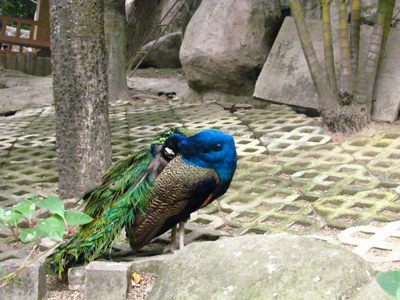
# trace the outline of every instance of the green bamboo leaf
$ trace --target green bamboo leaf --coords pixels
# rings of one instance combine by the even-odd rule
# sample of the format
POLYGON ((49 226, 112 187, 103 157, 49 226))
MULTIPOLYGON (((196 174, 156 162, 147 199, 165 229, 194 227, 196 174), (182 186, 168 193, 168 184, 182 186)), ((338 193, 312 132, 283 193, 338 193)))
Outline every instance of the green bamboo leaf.
POLYGON ((398 291, 400 286, 400 271, 389 271, 387 272, 378 272, 376 278, 376 280, 383 290, 390 294, 391 295, 396 297, 398 291))
POLYGON ((68 225, 81 225, 89 223, 94 219, 85 213, 77 212, 66 211, 65 214, 65 219, 68 225))
POLYGON ((35 211, 36 207, 35 203, 31 201, 25 201, 13 206, 13 210, 17 211, 21 213, 27 217, 27 218, 31 219, 35 211))
POLYGON ((20 234, 20 240, 25 243, 29 242, 36 239, 41 236, 45 236, 46 235, 45 232, 44 232, 38 228, 33 228, 22 231, 20 234))
POLYGON ((14 222, 17 222, 23 217, 21 213, 15 212, 10 209, 4 209, 0 208, 0 221, 6 224, 14 222))
POLYGON ((52 239, 59 241, 63 240, 64 233, 66 229, 65 226, 64 222, 61 216, 57 215, 54 215, 44 220, 38 222, 38 226, 41 231, 43 231, 44 235, 52 239))
POLYGON ((65 211, 63 202, 62 201, 59 197, 55 196, 49 196, 36 204, 40 207, 41 207, 45 208, 54 213, 62 217, 64 217, 64 211, 65 211))

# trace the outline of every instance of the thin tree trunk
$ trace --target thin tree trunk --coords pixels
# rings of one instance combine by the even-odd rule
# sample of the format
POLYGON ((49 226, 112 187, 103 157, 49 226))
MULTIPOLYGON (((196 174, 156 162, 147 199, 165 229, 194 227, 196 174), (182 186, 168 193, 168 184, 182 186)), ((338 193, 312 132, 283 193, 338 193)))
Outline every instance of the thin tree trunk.
POLYGON ((332 37, 331 25, 330 12, 331 0, 325 0, 322 4, 322 19, 323 23, 324 41, 324 54, 325 68, 328 80, 333 93, 337 94, 338 92, 337 87, 337 83, 335 71, 334 60, 333 48, 332 37))
POLYGON ((53 73, 53 89, 56 118, 56 137, 58 150, 59 192, 61 198, 79 197, 86 191, 97 185, 101 180, 101 176, 111 164, 111 155, 110 128, 108 113, 108 90, 106 70, 106 58, 104 34, 104 2, 100 0, 51 0, 51 34, 53 73))
POLYGON ((123 100, 127 101, 131 100, 128 90, 126 76, 126 58, 125 54, 126 46, 126 32, 125 34, 126 26, 125 1, 117 0, 105 0, 105 13, 104 17, 105 25, 105 35, 108 61, 107 66, 107 71, 109 90, 109 103, 118 100, 123 100))
POLYGON ((371 109, 371 105, 377 70, 383 38, 385 21, 386 17, 387 7, 388 9, 387 1, 383 0, 379 0, 378 9, 375 22, 373 34, 371 38, 371 42, 369 47, 368 56, 365 68, 363 72, 359 74, 357 82, 357 97, 355 97, 355 101, 357 105, 366 105, 368 111, 369 113, 371 109))
POLYGON ((338 0, 339 14, 339 18, 340 42, 341 46, 340 47, 341 58, 340 59, 341 63, 340 82, 340 87, 339 91, 341 98, 342 104, 348 104, 351 102, 353 93, 353 78, 351 66, 350 51, 349 38, 347 20, 347 5, 346 0, 338 0))
POLYGON ((350 38, 351 58, 351 62, 353 77, 353 86, 355 83, 358 75, 359 53, 360 37, 361 15, 361 0, 353 0, 352 3, 351 21, 350 38))
POLYGON ((289 0, 290 6, 291 11, 294 18, 301 43, 303 50, 310 72, 313 81, 316 89, 319 100, 320 111, 324 110, 331 111, 335 111, 338 106, 338 98, 334 94, 328 84, 326 77, 316 55, 309 32, 307 26, 301 7, 299 0, 289 0))

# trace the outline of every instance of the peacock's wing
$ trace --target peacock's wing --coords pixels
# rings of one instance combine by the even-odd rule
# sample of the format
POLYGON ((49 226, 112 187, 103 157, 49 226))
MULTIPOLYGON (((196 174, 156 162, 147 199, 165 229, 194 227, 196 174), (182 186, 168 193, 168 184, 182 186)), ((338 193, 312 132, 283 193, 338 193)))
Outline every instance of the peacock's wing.
POLYGON ((52 255, 46 258, 52 271, 60 274, 64 271, 64 267, 68 267, 78 262, 88 263, 103 253, 110 250, 112 243, 126 224, 133 224, 138 216, 142 214, 156 194, 156 176, 154 176, 154 169, 148 167, 151 162, 160 159, 161 146, 171 134, 176 133, 185 134, 189 136, 197 133, 198 131, 189 131, 183 128, 174 128, 164 132, 150 145, 131 155, 127 158, 119 161, 107 171, 100 186, 85 194, 82 199, 85 206, 83 211, 95 219, 92 222, 81 227, 78 233, 67 242, 60 245, 52 255))
POLYGON ((181 221, 185 221, 189 218, 191 213, 215 199, 215 194, 218 190, 219 179, 217 174, 213 169, 196 167, 185 163, 179 155, 171 161, 157 179, 155 183, 155 187, 156 193, 154 198, 150 199, 149 204, 142 214, 137 216, 135 222, 127 224, 127 233, 132 248, 137 249, 142 247, 148 243, 154 238, 165 232, 181 221))

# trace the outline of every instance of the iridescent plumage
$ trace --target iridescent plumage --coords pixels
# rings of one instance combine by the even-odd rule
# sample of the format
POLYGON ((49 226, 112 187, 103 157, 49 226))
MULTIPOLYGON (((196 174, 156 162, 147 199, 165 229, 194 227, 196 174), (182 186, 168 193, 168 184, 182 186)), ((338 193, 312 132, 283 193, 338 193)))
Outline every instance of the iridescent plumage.
POLYGON ((102 185, 89 192, 82 198, 85 205, 84 212, 95 218, 92 222, 82 226, 78 233, 67 242, 61 245, 47 260, 52 270, 61 273, 64 269, 78 262, 88 263, 100 255, 111 250, 111 244, 125 226, 128 238, 133 249, 139 249, 180 222, 188 219, 191 213, 208 204, 226 192, 235 171, 237 158, 234 142, 232 137, 219 131, 213 130, 195 131, 182 128, 174 128, 164 132, 149 146, 123 160, 117 162, 104 176, 102 185))

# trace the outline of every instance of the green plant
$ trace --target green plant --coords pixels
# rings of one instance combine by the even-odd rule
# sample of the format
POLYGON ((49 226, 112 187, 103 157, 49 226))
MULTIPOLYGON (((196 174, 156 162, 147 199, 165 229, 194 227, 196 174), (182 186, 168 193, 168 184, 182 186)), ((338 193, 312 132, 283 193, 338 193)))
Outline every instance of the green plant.
POLYGON ((377 277, 376 275, 376 280, 383 290, 390 294, 390 295, 394 296, 398 299, 400 299, 400 271, 390 271, 386 272, 378 272, 377 277))
MULTIPOLYGON (((15 276, 23 269, 31 263, 39 258, 47 252, 52 249, 71 234, 75 233, 74 225, 82 225, 90 222, 94 219, 85 213, 70 211, 65 211, 64 205, 61 199, 55 196, 49 196, 45 199, 40 199, 36 196, 31 199, 15 205, 10 209, 4 209, 0 207, 0 228, 8 227, 12 231, 14 240, 19 238, 24 243, 32 241, 42 236, 45 236, 56 241, 53 246, 34 259, 28 262, 29 257, 31 256, 36 247, 33 248, 25 261, 17 271, 11 273, 0 279, 1 284, 0 288, 14 281, 15 276), (37 206, 47 209, 54 214, 48 218, 37 222, 32 219, 37 206), (21 219, 26 219, 29 229, 21 230, 18 223, 21 219)), ((12 238, 5 241, 8 242, 12 241, 12 238)), ((1 272, 1 264, 0 269, 1 272)))
POLYGON ((8 87, 4 81, 0 81, 0 89, 3 89, 8 88, 8 87))

